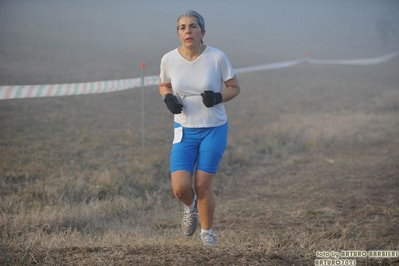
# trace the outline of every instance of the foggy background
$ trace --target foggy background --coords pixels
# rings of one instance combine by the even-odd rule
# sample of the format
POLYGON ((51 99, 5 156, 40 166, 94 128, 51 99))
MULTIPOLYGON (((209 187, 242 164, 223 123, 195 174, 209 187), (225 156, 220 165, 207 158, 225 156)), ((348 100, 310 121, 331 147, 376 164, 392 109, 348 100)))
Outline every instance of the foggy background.
POLYGON ((235 68, 282 61, 305 57, 308 51, 314 58, 327 59, 350 59, 354 58, 380 56, 399 49, 399 1, 391 0, 327 0, 323 1, 313 0, 269 0, 189 1, 139 0, 135 1, 119 0, 115 1, 93 0, 0 0, 0 85, 17 85, 84 82, 139 77, 141 73, 139 61, 146 61, 145 75, 158 75, 161 56, 180 45, 176 31, 176 18, 184 11, 190 9, 196 10, 204 17, 206 24, 205 44, 218 48, 227 54, 235 68), (376 21, 384 12, 396 31, 396 35, 391 40, 391 46, 386 50, 381 49, 375 25, 376 21))

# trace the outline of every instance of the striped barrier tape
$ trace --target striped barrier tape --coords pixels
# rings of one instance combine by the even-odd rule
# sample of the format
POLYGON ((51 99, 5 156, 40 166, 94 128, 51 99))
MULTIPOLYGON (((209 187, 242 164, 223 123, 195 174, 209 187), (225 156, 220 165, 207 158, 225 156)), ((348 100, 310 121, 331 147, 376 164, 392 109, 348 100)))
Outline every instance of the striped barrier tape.
MULTIPOLYGON (((159 84, 159 76, 145 76, 143 79, 139 78, 115 80, 81 83, 59 84, 37 85, 20 85, 0 86, 0 100, 9 99, 25 98, 46 97, 62 96, 79 95, 111 92, 124 90, 146 86, 154 86, 159 84)), ((378 57, 347 60, 325 60, 309 58, 305 58, 294 60, 261 65, 256 66, 239 68, 235 69, 235 73, 243 73, 278 69, 291 67, 306 62, 312 64, 330 64, 347 65, 367 65, 378 64, 390 60, 399 55, 399 51, 397 51, 387 55, 378 57)))
POLYGON ((349 65, 368 65, 379 64, 387 61, 390 60, 399 55, 399 51, 397 51, 387 55, 373 58, 354 59, 352 60, 326 60, 312 59, 310 58, 308 59, 309 63, 314 64, 328 64, 349 65))
POLYGON ((244 73, 258 71, 262 71, 276 69, 285 68, 297 65, 307 59, 297 59, 299 60, 295 60, 280 62, 268 64, 256 66, 239 68, 235 69, 235 73, 244 73))
POLYGON ((119 91, 137 87, 158 85, 159 81, 159 76, 144 76, 144 84, 142 84, 142 78, 102 81, 97 82, 81 83, 59 84, 37 85, 24 85, 4 86, 0 86, 0 100, 5 99, 27 98, 42 97, 67 96, 74 95, 79 95, 101 93, 119 91))
POLYGON ((312 64, 327 64, 332 65, 330 64, 343 65, 370 65, 382 63, 390 60, 399 55, 399 51, 396 51, 384 56, 377 57, 371 58, 355 59, 347 60, 328 60, 314 59, 309 57, 290 61, 287 61, 269 64, 247 67, 239 68, 234 71, 237 73, 244 73, 249 72, 269 70, 276 69, 285 68, 297 65, 306 62, 312 64))

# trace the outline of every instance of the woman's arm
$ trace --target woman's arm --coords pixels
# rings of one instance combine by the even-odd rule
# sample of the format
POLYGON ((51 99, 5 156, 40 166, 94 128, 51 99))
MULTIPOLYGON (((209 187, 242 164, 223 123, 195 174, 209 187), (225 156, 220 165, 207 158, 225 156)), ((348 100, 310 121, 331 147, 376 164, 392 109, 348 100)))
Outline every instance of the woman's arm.
POLYGON ((227 102, 234 98, 235 97, 240 93, 240 87, 237 79, 235 75, 234 77, 224 82, 224 83, 226 87, 221 93, 222 95, 222 102, 227 102))
POLYGON ((168 93, 174 94, 173 93, 173 92, 172 88, 171 83, 162 83, 161 79, 160 78, 159 85, 159 92, 162 97, 168 93))

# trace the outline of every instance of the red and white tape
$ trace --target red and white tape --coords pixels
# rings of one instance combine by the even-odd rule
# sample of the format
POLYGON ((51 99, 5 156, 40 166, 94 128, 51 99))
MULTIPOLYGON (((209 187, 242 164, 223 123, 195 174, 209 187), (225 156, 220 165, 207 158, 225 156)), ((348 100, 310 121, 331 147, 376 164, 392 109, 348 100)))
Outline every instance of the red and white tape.
MULTIPOLYGON (((145 76, 143 79, 141 78, 114 80, 83 83, 58 84, 38 85, 20 85, 0 86, 0 100, 9 99, 45 97, 79 95, 111 92, 146 86, 154 86, 159 84, 159 76, 145 76)), ((262 71, 285 68, 291 67, 306 62, 311 64, 346 65, 368 65, 379 64, 390 60, 399 55, 399 51, 397 51, 387 55, 378 57, 346 60, 328 60, 314 59, 309 57, 300 59, 248 67, 234 69, 236 73, 244 73, 258 71, 262 71)))
POLYGON ((79 95, 111 92, 146 86, 158 85, 159 81, 159 76, 147 76, 143 78, 145 79, 139 78, 103 81, 96 82, 82 83, 59 84, 37 85, 22 85, 0 86, 0 99, 32 98, 37 97, 47 97, 62 96, 79 95))

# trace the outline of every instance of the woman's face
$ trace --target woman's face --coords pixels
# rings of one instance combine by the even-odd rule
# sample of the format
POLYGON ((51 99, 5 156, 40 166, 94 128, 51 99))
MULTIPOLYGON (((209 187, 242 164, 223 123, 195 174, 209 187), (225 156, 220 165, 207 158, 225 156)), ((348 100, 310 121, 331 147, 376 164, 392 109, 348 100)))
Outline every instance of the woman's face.
POLYGON ((187 47, 188 48, 197 46, 202 43, 201 42, 201 41, 205 34, 205 30, 203 33, 201 30, 201 28, 198 23, 196 18, 194 17, 181 17, 179 21, 178 22, 178 27, 177 29, 179 38, 183 46, 187 47))

